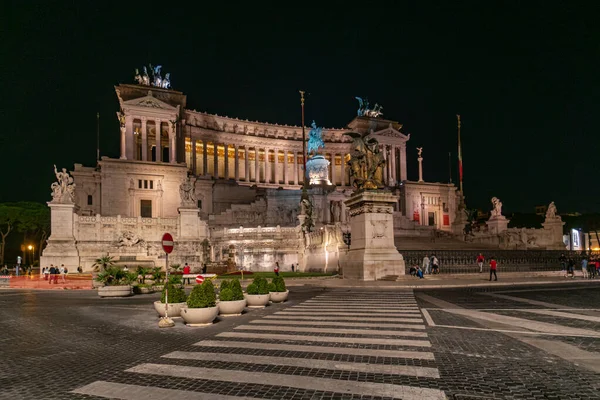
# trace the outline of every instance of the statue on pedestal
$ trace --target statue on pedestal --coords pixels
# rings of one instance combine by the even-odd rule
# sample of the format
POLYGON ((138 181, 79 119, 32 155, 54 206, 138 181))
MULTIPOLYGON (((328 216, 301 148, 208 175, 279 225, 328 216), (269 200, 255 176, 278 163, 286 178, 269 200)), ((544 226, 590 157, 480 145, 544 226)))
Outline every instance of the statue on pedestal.
POLYGON ((182 207, 197 207, 197 200, 195 192, 194 185, 191 181, 189 177, 181 183, 179 190, 180 190, 181 204, 182 207))
POLYGON ((57 182, 52 183, 51 187, 52 191, 53 202, 60 203, 74 203, 74 190, 75 186, 73 178, 70 176, 65 168, 62 168, 62 172, 58 172, 56 165, 54 165, 54 170, 57 182))
POLYGON ((359 108, 357 112, 357 116, 363 116, 376 118, 382 115, 382 111, 383 107, 376 103, 373 109, 370 109, 368 99, 363 100, 361 97, 355 97, 359 103, 359 108))
POLYGON ((551 220, 556 219, 557 215, 557 210, 554 202, 551 202, 546 212, 545 219, 547 220, 551 220))
POLYGON ((494 208, 493 209, 491 212, 492 217, 497 217, 502 216, 501 209, 502 211, 502 203, 497 197, 493 197, 491 200, 492 203, 494 208))
POLYGON ((359 190, 367 190, 383 188, 383 168, 386 162, 380 150, 378 141, 374 138, 369 138, 369 133, 362 134, 354 132, 345 133, 353 139, 351 158, 348 162, 354 181, 354 186, 359 190))
POLYGON ((314 120, 313 120, 309 134, 307 149, 308 156, 311 156, 311 152, 313 157, 317 155, 319 148, 324 148, 325 146, 324 142, 322 138, 322 133, 323 129, 318 127, 317 126, 314 120))

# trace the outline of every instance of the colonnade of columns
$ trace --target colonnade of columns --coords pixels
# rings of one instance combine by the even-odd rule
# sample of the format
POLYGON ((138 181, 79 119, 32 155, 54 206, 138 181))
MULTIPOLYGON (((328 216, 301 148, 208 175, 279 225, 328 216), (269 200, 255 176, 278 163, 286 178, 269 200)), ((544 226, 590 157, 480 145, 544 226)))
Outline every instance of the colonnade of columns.
MULTIPOLYGON (((191 142, 189 137, 186 141, 186 161, 190 169, 197 175, 207 175, 217 179, 232 179, 236 181, 280 185, 299 185, 303 183, 303 161, 301 149, 288 150, 273 146, 225 144, 194 139, 191 142)), ((332 183, 344 186, 350 186, 349 168, 346 164, 347 153, 327 153, 326 157, 331 163, 329 172, 332 183)))
POLYGON ((168 160, 162 160, 162 144, 164 136, 164 128, 163 124, 166 124, 167 142, 169 150, 169 163, 176 163, 176 134, 174 125, 170 120, 152 119, 142 116, 138 117, 129 115, 125 117, 125 126, 121 126, 121 150, 120 159, 163 162, 168 160), (149 144, 148 131, 154 125, 154 141, 149 144), (155 153, 154 161, 147 151, 154 146, 155 153))

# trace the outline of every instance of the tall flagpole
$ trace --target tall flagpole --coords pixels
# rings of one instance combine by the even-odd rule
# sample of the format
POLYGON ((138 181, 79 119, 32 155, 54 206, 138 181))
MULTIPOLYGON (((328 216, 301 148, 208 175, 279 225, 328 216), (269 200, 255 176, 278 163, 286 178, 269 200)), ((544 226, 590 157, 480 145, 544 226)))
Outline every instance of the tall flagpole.
POLYGON ((459 189, 462 195, 463 193, 463 170, 462 159, 461 138, 461 122, 460 115, 457 114, 456 117, 457 117, 458 131, 458 152, 459 174, 459 189))
POLYGON ((302 199, 308 199, 307 190, 307 182, 306 159, 306 140, 304 114, 304 103, 305 101, 304 96, 305 92, 301 90, 299 91, 301 98, 301 113, 302 135, 302 139, 303 159, 303 163, 304 173, 302 191, 302 199))
POLYGON ((97 112, 97 162, 101 161, 100 160, 100 142, 99 123, 99 112, 97 112))

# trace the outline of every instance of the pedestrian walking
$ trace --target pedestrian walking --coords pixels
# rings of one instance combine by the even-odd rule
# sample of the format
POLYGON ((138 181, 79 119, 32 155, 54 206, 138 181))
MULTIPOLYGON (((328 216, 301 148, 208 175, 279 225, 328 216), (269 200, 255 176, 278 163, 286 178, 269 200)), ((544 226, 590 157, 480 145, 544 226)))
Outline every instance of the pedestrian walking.
POLYGON ((559 261, 561 266, 561 271, 565 271, 565 276, 566 278, 567 260, 567 259, 563 252, 559 257, 559 261))
POLYGON ((588 261, 586 256, 584 255, 581 261, 581 265, 582 273, 583 278, 586 279, 589 277, 588 270, 588 261))
POLYGON ((489 281, 493 280, 492 279, 492 273, 494 276, 494 281, 497 281, 497 263, 494 257, 491 257, 490 264, 490 276, 489 281))
POLYGON ((434 274, 439 274, 439 259, 433 254, 432 253, 431 262, 432 268, 431 273, 434 274))
POLYGON ((279 276, 279 265, 277 261, 274 269, 274 272, 276 276, 279 276))
POLYGON ((479 273, 482 273, 483 265, 485 261, 485 259, 481 252, 478 256, 476 260, 476 261, 479 267, 479 273))
POLYGON ((431 272, 430 269, 431 261, 428 255, 426 254, 423 259, 422 264, 422 271, 424 274, 428 274, 431 272))
POLYGON ((294 272, 294 268, 295 268, 294 264, 292 263, 291 267, 291 271, 294 272))
POLYGON ((186 274, 187 276, 188 277, 183 279, 184 283, 185 283, 186 278, 188 286, 190 283, 190 279, 189 274, 191 274, 191 268, 188 264, 187 261, 184 266, 183 270, 184 278, 186 274))
MULTIPOLYGON (((65 269, 64 264, 61 264, 61 267, 59 268, 59 272, 61 279, 61 280, 63 283, 66 282, 65 277, 65 269)), ((58 275, 57 278, 58 280, 58 275)))

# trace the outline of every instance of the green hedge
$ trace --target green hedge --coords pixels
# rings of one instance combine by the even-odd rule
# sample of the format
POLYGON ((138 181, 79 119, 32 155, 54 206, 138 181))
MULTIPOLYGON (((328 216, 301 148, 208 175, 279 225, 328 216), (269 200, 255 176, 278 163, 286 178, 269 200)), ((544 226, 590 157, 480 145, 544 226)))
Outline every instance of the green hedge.
POLYGON ((220 292, 219 297, 221 301, 236 301, 244 299, 242 288, 239 280, 235 279, 236 280, 225 280, 221 282, 220 288, 220 292))
POLYGON ((250 294, 258 294, 262 295, 270 293, 269 292, 269 285, 266 279, 262 277, 258 276, 253 279, 253 283, 247 286, 247 293, 250 294))
POLYGON ((215 307, 216 303, 216 299, 215 290, 213 284, 211 280, 206 280, 200 285, 196 285, 193 289, 188 298, 187 301, 188 308, 200 308, 215 307))
POLYGON ((286 292, 286 287, 284 279, 280 276, 277 276, 272 279, 270 291, 275 292, 286 292))
POLYGON ((161 296, 161 302, 165 304, 165 293, 168 289, 168 303, 181 303, 186 302, 186 295, 184 290, 178 286, 168 283, 163 289, 161 296))

